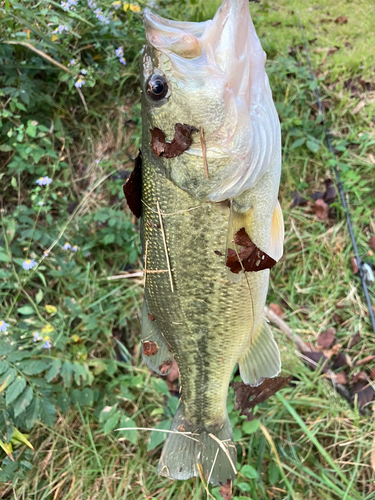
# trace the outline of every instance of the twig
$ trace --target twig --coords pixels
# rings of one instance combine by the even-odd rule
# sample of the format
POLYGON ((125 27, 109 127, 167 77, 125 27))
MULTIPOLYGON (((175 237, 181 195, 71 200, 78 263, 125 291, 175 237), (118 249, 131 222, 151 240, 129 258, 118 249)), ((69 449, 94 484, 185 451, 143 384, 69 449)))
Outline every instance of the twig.
POLYGON ((211 433, 209 433, 209 436, 218 443, 223 452, 225 453, 230 463, 235 474, 236 475, 237 475, 237 471, 235 466, 231 458, 227 449, 221 440, 211 433))
POLYGON ((208 166, 207 161, 206 148, 206 144, 204 135, 204 131, 203 127, 200 127, 199 129, 200 135, 200 139, 202 151, 204 168, 204 173, 207 179, 209 179, 208 166))
POLYGON ((110 280, 112 280, 129 278, 138 277, 142 277, 144 273, 142 272, 144 271, 139 271, 141 272, 130 273, 119 275, 110 276, 105 279, 110 280))
POLYGON ((157 201, 157 207, 159 218, 160 225, 162 233, 164 246, 166 257, 168 270, 169 274, 171 288, 172 294, 174 291, 172 276, 170 263, 168 251, 165 234, 161 213, 159 201, 157 201))

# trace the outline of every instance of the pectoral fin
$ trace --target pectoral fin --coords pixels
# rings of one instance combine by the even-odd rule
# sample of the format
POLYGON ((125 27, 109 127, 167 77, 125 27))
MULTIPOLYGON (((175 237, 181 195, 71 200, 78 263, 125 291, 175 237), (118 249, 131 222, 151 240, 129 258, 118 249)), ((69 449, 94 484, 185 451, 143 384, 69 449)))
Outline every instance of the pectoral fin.
POLYGON ((277 201, 274 211, 271 223, 271 241, 269 254, 274 260, 279 261, 283 254, 284 230, 284 224, 283 215, 279 201, 277 201))
POLYGON ((174 357, 167 344, 158 327, 156 319, 149 313, 146 302, 144 301, 142 317, 142 359, 149 368, 161 375, 167 375, 172 367, 174 357))
POLYGON ((243 356, 239 360, 240 375, 244 383, 253 386, 257 386, 262 382, 264 378, 271 378, 275 377, 279 374, 281 367, 280 355, 279 350, 272 333, 265 319, 264 319, 252 337, 251 344, 243 356))

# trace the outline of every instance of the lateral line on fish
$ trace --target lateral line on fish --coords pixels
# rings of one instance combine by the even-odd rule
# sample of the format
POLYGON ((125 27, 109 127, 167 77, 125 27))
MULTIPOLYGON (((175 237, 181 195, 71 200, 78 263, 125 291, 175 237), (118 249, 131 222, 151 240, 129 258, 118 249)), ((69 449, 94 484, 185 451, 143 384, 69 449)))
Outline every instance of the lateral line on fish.
MULTIPOLYGON (((168 216, 177 215, 195 210, 203 207, 210 204, 211 203, 205 203, 198 206, 190 208, 191 209, 181 210, 176 212, 168 213, 164 213, 163 211, 163 216, 168 216)), ((154 213, 158 214, 158 211, 149 206, 144 200, 141 200, 144 205, 150 210, 154 213)))
POLYGON ((157 206, 159 218, 162 234, 164 246, 166 257, 169 276, 172 294, 174 291, 171 268, 170 263, 168 251, 165 234, 162 218, 160 206, 159 201, 157 201, 157 206))
POLYGON ((149 240, 146 240, 145 245, 145 257, 144 274, 144 287, 146 287, 147 273, 147 264, 148 250, 149 240))
POLYGON ((199 127, 200 137, 201 146, 202 150, 203 160, 204 169, 204 173, 207 179, 209 179, 208 165, 207 161, 206 144, 204 135, 204 131, 203 127, 199 127))
POLYGON ((218 443, 223 452, 225 453, 230 463, 235 474, 236 475, 237 475, 237 471, 235 466, 231 458, 227 449, 221 440, 211 433, 209 433, 209 436, 218 443))

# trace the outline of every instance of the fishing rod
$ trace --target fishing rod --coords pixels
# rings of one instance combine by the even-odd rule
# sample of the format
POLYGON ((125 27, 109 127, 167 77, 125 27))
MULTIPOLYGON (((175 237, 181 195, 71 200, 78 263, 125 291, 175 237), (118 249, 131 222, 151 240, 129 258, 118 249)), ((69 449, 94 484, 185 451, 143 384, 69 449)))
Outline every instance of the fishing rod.
POLYGON ((368 273, 365 266, 368 266, 360 259, 349 211, 346 201, 343 186, 341 180, 336 157, 331 141, 331 133, 330 129, 327 125, 324 111, 320 97, 318 82, 313 69, 304 32, 304 28, 298 15, 297 16, 309 67, 311 78, 315 83, 315 93, 325 132, 328 148, 335 162, 333 168, 342 203, 346 217, 348 227, 357 265, 361 280, 368 308, 369 316, 373 331, 375 334, 375 319, 367 284, 367 280, 369 280, 368 273))

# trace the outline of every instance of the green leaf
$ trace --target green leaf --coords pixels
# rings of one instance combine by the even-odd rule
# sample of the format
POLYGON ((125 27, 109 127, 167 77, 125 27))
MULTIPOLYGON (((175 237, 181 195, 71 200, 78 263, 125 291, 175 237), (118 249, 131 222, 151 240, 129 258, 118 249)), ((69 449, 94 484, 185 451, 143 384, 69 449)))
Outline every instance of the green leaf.
POLYGON ((27 134, 31 137, 36 137, 36 126, 33 122, 29 121, 28 120, 28 124, 26 130, 26 134, 27 134))
POLYGON ((20 368, 25 374, 30 375, 36 375, 41 373, 48 369, 50 365, 50 361, 38 360, 28 360, 21 362, 19 366, 20 368))
MULTIPOLYGON (((132 430, 119 431, 118 436, 119 437, 124 437, 125 439, 133 444, 137 444, 138 432, 136 429, 134 431, 132 430)), ((120 421, 118 425, 119 428, 136 428, 137 426, 134 420, 128 417, 124 416, 123 416, 120 421)))
MULTIPOLYGON (((250 479, 254 479, 258 478, 258 473, 255 468, 247 464, 245 464, 241 469, 241 473, 246 477, 250 479)), ((242 490, 245 491, 250 491, 248 490, 242 490)))
POLYGON ((7 371, 9 367, 9 364, 7 362, 0 360, 0 375, 7 371))
POLYGON ((33 391, 32 389, 29 385, 17 399, 14 403, 13 407, 15 418, 19 415, 24 412, 31 402, 33 398, 33 391))
POLYGON ((62 412, 65 413, 69 410, 71 402, 69 395, 67 393, 63 392, 64 393, 59 394, 58 399, 58 405, 62 412))
POLYGON ((40 289, 37 293, 35 297, 35 300, 38 305, 42 300, 43 298, 43 291, 40 289))
POLYGON ((117 410, 105 421, 103 426, 103 430, 105 434, 109 434, 117 425, 121 416, 121 411, 117 410))
MULTIPOLYGON (((157 431, 153 431, 150 435, 149 441, 147 447, 147 451, 151 451, 152 450, 162 443, 163 443, 167 436, 167 433, 165 433, 157 431)), ((171 425, 171 421, 169 420, 164 420, 156 425, 155 429, 158 429, 169 430, 171 425)))
POLYGON ((52 362, 50 369, 48 371, 45 376, 47 382, 51 382, 60 372, 62 366, 62 362, 61 359, 57 358, 55 358, 52 362))
POLYGON ((320 147, 319 143, 308 140, 306 143, 307 148, 311 150, 311 151, 315 153, 319 151, 320 147))
POLYGON ((290 147, 290 149, 294 149, 299 147, 303 145, 306 141, 306 138, 304 137, 299 139, 298 139, 294 141, 290 147))
POLYGON ((39 399, 35 397, 25 411, 24 420, 26 427, 28 430, 32 428, 38 420, 39 416, 39 399))
POLYGON ((70 388, 72 384, 73 366, 69 361, 65 361, 64 363, 61 371, 61 375, 63 379, 65 387, 70 388))
POLYGON ((15 378, 17 374, 16 370, 10 367, 7 371, 0 376, 0 393, 8 386, 12 383, 15 378))
POLYGON ((260 421, 256 419, 255 420, 249 421, 245 421, 242 426, 243 432, 247 434, 251 434, 255 432, 259 427, 260 421))
POLYGON ((31 315, 35 313, 34 308, 30 306, 26 305, 17 309, 17 311, 19 314, 26 315, 31 315))
POLYGON ((6 144, 2 144, 1 146, 0 144, 0 151, 4 152, 8 152, 12 151, 12 147, 6 144))
POLYGON ((279 468, 277 464, 275 462, 271 461, 268 466, 267 472, 268 474, 268 479, 271 485, 275 485, 279 480, 280 474, 279 468))
POLYGON ((94 401, 94 392, 89 388, 85 388, 81 390, 77 389, 74 389, 71 394, 71 398, 73 403, 82 406, 87 405, 85 406, 93 407, 94 401))
POLYGON ((40 399, 40 417, 42 421, 42 422, 51 427, 52 427, 56 419, 56 406, 45 397, 44 397, 40 399))
POLYGON ((3 262, 11 262, 11 260, 10 256, 3 252, 0 252, 0 261, 3 262))
POLYGON ((239 482, 237 485, 240 490, 244 492, 249 492, 251 491, 251 487, 248 483, 244 482, 239 482))
POLYGON ((15 462, 11 462, 4 466, 3 465, 0 471, 0 482, 6 482, 12 480, 13 480, 15 473, 17 470, 19 465, 17 461, 13 461, 15 462))
POLYGON ((26 386, 26 379, 20 376, 17 376, 15 380, 9 385, 6 394, 6 405, 8 406, 22 393, 26 386))

